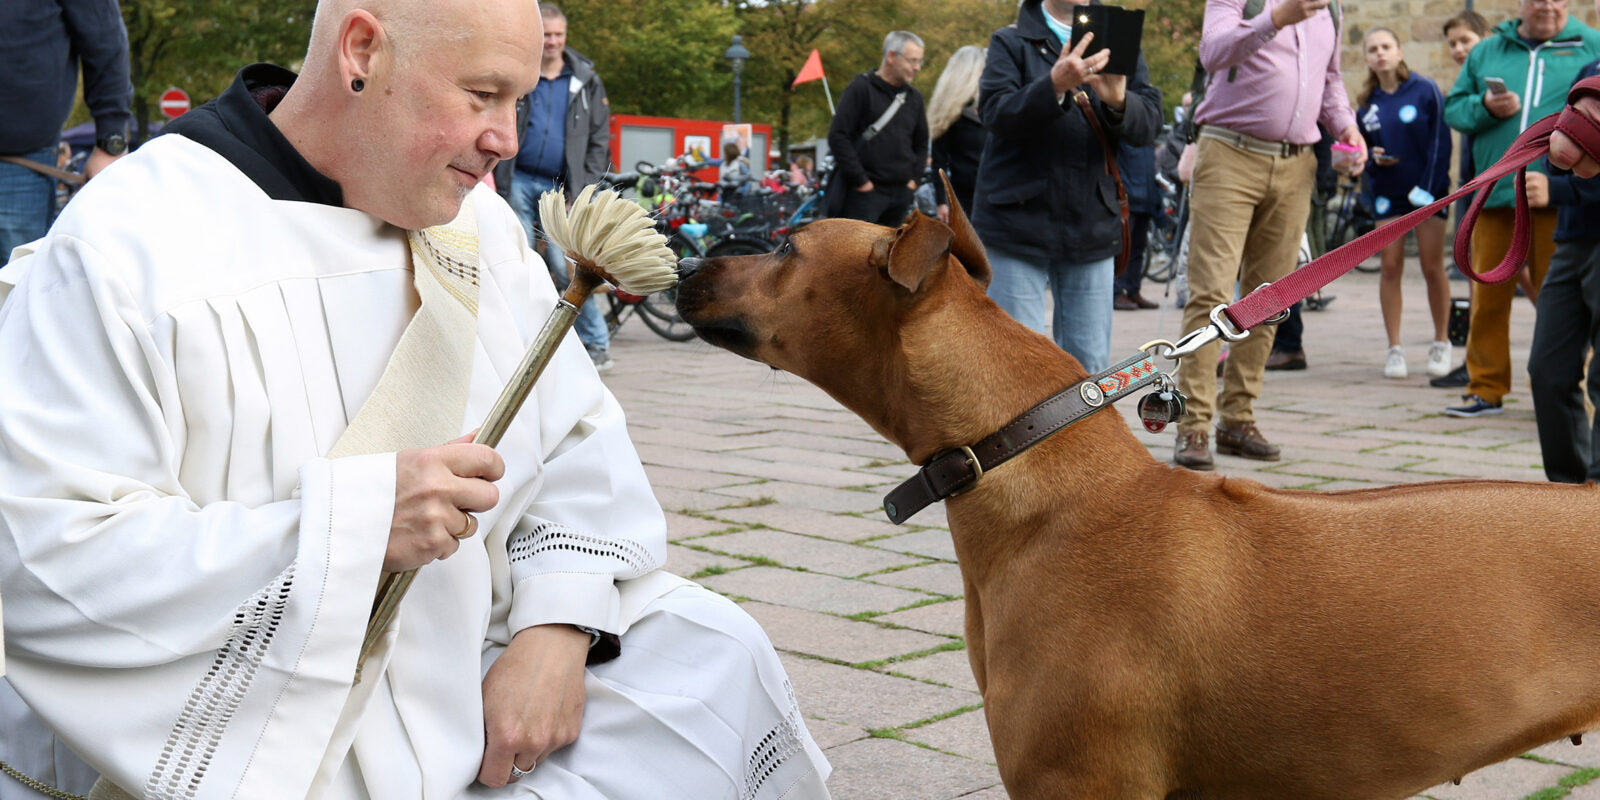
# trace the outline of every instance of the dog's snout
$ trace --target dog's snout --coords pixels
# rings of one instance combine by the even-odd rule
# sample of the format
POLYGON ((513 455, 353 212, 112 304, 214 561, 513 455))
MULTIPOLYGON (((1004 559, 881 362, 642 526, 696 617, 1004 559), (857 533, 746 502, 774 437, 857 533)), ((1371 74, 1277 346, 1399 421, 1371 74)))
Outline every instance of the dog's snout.
POLYGON ((705 259, 698 257, 689 257, 680 259, 677 266, 678 276, 680 280, 688 278, 701 269, 705 263, 705 259))

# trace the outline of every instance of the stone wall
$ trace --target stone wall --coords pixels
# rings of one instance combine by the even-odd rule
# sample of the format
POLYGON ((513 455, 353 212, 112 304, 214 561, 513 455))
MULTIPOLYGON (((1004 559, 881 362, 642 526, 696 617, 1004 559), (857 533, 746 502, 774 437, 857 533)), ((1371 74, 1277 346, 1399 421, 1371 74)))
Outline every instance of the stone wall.
MULTIPOLYGON (((1362 50, 1362 40, 1366 31, 1375 26, 1389 27, 1397 33, 1408 67, 1433 79, 1447 95, 1455 81, 1458 69, 1449 56, 1442 30, 1444 22, 1467 6, 1466 0, 1342 0, 1342 10, 1345 32, 1340 65, 1351 100, 1356 98, 1365 82, 1366 71, 1362 50)), ((1519 0, 1475 0, 1472 6, 1494 26, 1518 14, 1519 0)), ((1592 26, 1596 23, 1595 6, 1588 0, 1568 0, 1570 12, 1592 26)))

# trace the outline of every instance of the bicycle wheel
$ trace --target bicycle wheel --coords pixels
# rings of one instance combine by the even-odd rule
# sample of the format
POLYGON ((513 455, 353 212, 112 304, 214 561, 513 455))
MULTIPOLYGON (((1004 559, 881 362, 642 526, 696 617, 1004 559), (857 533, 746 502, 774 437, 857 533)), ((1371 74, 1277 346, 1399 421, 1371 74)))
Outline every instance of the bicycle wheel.
POLYGON ((676 297, 676 287, 646 296, 637 306, 640 312, 637 316, 650 330, 671 341, 687 341, 693 339, 695 335, 693 328, 678 315, 675 305, 676 297))
POLYGON ((1144 254, 1143 272, 1144 278, 1160 283, 1167 283, 1173 276, 1175 261, 1172 257, 1171 250, 1173 244, 1156 224, 1150 227, 1144 254))
MULTIPOLYGON (((635 306, 639 312, 636 316, 653 332, 671 341, 687 341, 694 338, 695 334, 691 326, 680 317, 676 309, 676 286, 647 296, 635 306)), ((674 231, 669 237, 668 247, 681 258, 706 256, 706 251, 700 243, 674 231)))

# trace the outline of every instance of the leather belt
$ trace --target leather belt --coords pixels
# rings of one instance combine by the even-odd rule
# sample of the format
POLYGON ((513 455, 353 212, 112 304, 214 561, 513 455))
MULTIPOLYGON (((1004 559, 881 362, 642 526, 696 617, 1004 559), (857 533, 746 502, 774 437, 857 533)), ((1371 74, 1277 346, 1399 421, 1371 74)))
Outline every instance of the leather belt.
POLYGON ((1261 139, 1214 125, 1203 125, 1198 133, 1199 137, 1216 139, 1248 152, 1275 157, 1294 157, 1311 146, 1261 139))
POLYGON ((1090 377, 1045 400, 975 445, 953 448, 935 455, 917 473, 888 493, 884 501, 884 510, 891 521, 900 524, 928 505, 972 488, 984 474, 1064 427, 1155 381, 1159 373, 1153 356, 1147 352, 1140 353, 1090 377))

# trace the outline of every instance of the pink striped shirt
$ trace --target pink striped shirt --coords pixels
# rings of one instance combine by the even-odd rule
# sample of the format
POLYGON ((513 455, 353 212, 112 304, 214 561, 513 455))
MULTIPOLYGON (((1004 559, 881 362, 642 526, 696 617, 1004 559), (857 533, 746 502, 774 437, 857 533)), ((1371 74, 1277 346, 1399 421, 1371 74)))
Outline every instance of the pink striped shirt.
POLYGON ((1320 120, 1335 137, 1357 123, 1340 74, 1338 35, 1328 9, 1319 10, 1310 18, 1280 30, 1272 24, 1271 10, 1280 0, 1269 0, 1261 13, 1250 20, 1243 19, 1244 0, 1207 0, 1199 54, 1202 65, 1212 78, 1195 116, 1201 125, 1215 125, 1264 140, 1309 145, 1321 139, 1316 125, 1320 120), (1234 81, 1227 80, 1232 69, 1234 81))

